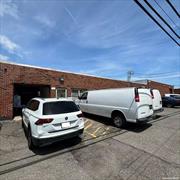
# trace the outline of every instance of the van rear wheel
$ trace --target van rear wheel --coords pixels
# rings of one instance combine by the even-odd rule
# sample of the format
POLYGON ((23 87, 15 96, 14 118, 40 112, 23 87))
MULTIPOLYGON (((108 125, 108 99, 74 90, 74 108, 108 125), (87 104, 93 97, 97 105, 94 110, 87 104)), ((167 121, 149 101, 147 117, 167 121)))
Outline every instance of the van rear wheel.
POLYGON ((126 122, 124 117, 120 114, 115 114, 114 116, 113 114, 112 120, 113 118, 113 122, 116 127, 120 128, 125 126, 125 122, 126 122))

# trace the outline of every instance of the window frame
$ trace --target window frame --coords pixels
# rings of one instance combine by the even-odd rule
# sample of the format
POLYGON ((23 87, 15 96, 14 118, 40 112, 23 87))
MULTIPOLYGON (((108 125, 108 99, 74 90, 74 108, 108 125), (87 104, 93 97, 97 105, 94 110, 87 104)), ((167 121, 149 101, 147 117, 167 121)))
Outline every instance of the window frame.
POLYGON ((56 98, 67 98, 67 90, 68 89, 64 88, 59 87, 61 88, 56 88, 56 98), (58 97, 58 90, 64 90, 65 92, 65 97, 58 97))

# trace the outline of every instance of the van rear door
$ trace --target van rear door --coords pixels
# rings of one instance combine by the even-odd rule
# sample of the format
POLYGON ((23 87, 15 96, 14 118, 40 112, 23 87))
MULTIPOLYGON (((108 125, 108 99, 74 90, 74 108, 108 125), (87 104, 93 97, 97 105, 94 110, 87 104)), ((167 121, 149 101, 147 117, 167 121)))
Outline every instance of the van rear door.
POLYGON ((155 111, 163 109, 162 108, 162 100, 159 90, 153 89, 154 90, 150 90, 152 91, 153 101, 153 110, 155 111))
POLYGON ((137 120, 141 121, 145 120, 149 117, 153 115, 153 106, 152 97, 149 89, 139 88, 135 88, 135 101, 137 105, 136 116, 137 120))

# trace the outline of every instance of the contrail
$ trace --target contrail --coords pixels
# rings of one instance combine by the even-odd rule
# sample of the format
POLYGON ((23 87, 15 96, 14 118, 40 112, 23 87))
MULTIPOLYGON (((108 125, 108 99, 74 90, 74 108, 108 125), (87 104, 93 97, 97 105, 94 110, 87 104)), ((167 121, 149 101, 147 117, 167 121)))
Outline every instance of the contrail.
POLYGON ((75 18, 72 14, 70 10, 66 7, 64 7, 65 10, 71 18, 73 22, 77 25, 78 25, 78 24, 75 18))

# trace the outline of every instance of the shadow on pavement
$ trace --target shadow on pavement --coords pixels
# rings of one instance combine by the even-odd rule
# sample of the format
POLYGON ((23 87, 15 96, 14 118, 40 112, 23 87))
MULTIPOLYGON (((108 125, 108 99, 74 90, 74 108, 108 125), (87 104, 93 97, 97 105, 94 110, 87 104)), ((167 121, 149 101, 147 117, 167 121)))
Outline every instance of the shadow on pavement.
MULTIPOLYGON (((143 123, 139 124, 138 122, 138 124, 134 123, 127 123, 125 127, 123 128, 122 129, 135 132, 139 133, 143 131, 152 126, 152 124, 150 123, 143 123)), ((113 124, 112 120, 109 118, 104 117, 95 115, 87 114, 85 114, 85 117, 89 118, 97 122, 101 123, 105 125, 112 126, 114 128, 116 128, 113 124)), ((159 118, 162 116, 159 116, 155 118, 159 118)))
POLYGON ((70 139, 57 142, 54 143, 49 145, 39 147, 34 149, 33 152, 37 155, 44 155, 49 154, 62 150, 72 147, 80 143, 81 141, 81 139, 77 137, 76 138, 72 138, 70 139))
MULTIPOLYGON (((78 137, 74 137, 76 138, 73 138, 61 141, 48 145, 37 148, 32 151, 37 155, 44 155, 49 154, 66 149, 67 149, 79 144, 81 141, 82 140, 78 137)), ((140 133, 144 131, 152 126, 151 122, 147 123, 143 123, 139 124, 131 123, 127 123, 127 124, 123 129, 128 131, 137 132, 135 133, 140 133)), ((110 118, 107 118, 99 116, 89 114, 85 114, 85 117, 88 118, 89 118, 97 122, 101 123, 105 125, 112 126, 113 128, 117 128, 115 127, 114 127, 113 123, 110 118)), ((155 120, 163 116, 157 115, 156 114, 155 120)))

